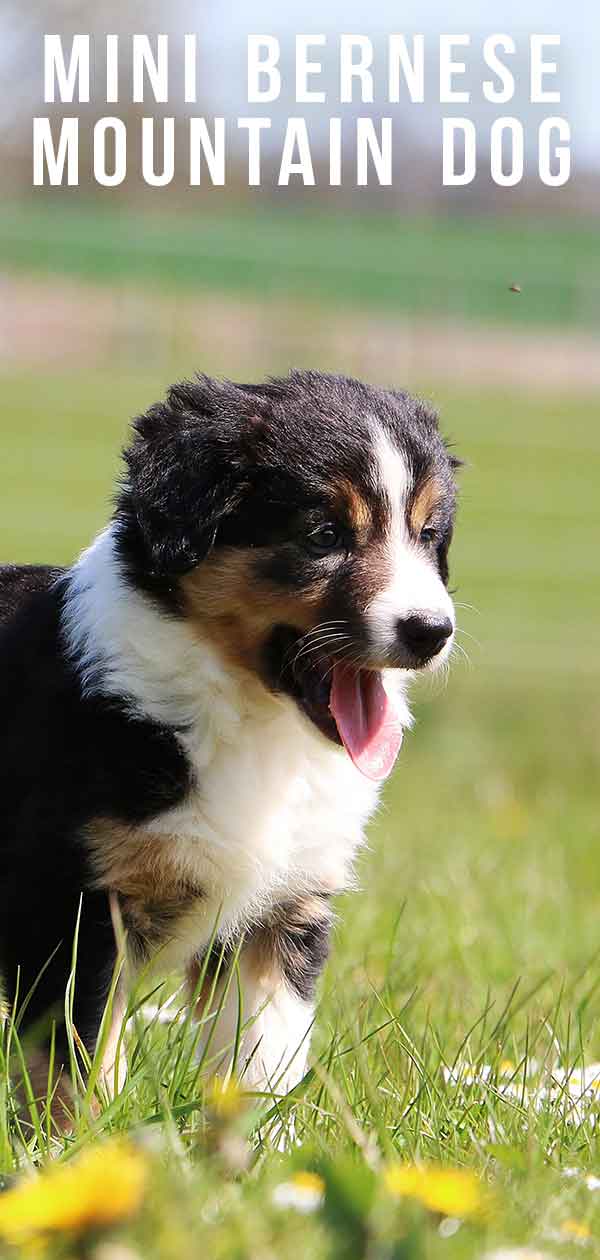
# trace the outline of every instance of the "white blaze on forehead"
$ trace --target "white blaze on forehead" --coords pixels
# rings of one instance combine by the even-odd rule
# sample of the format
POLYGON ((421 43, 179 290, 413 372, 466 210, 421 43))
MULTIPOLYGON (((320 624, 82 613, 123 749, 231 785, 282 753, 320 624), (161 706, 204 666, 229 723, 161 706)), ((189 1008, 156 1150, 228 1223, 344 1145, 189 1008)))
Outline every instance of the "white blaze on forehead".
MULTIPOLYGON (((413 475, 407 458, 379 426, 375 435, 375 463, 378 493, 385 495, 389 521, 385 543, 388 562, 388 574, 387 583, 371 602, 367 611, 367 621, 374 651, 384 654, 392 650, 395 644, 398 620, 414 614, 421 614, 433 617, 449 617, 454 625, 455 619, 452 601, 441 579, 433 556, 411 538, 407 524, 407 506, 413 486, 413 475)), ((437 659, 440 662, 447 658, 452 644, 452 636, 437 659)))
POLYGON ((398 536, 406 536, 406 509, 413 482, 412 473, 406 457, 378 424, 374 434, 375 457, 374 464, 374 479, 377 493, 385 499, 390 525, 390 532, 398 536))

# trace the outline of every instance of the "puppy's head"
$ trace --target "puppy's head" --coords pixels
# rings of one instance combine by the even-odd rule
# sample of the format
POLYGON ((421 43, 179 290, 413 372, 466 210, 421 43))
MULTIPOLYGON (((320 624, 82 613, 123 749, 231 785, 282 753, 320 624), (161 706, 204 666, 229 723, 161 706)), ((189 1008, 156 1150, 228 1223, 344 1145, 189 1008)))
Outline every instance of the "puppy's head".
POLYGON ((263 385, 239 385, 202 378, 172 388, 167 399, 136 421, 134 441, 126 453, 128 474, 117 508, 117 538, 130 577, 211 638, 227 658, 258 676, 267 689, 286 694, 326 738, 343 743, 358 767, 373 777, 383 777, 391 767, 401 739, 382 682, 382 671, 430 669, 447 659, 454 634, 454 609, 447 591, 448 559, 455 505, 454 464, 438 432, 435 414, 405 393, 377 389, 351 379, 311 372, 296 372, 263 385))

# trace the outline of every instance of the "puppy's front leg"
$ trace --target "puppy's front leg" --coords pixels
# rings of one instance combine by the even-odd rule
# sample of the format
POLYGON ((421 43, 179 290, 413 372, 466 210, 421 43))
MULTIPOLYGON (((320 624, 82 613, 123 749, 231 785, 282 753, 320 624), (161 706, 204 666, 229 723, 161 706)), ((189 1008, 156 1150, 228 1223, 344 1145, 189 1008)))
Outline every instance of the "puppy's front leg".
MULTIPOLYGON (((304 1075, 314 1014, 315 985, 327 956, 332 915, 327 897, 313 894, 275 907, 269 917, 246 935, 239 958, 239 976, 242 998, 242 1033, 236 1068, 239 1079, 245 1088, 281 1096, 290 1091, 304 1075)), ((213 1028, 210 1020, 205 1042, 210 1038, 208 1057, 217 1059, 219 1072, 226 1071, 231 1062, 239 1015, 238 986, 236 976, 229 976, 224 962, 212 1006, 217 1008, 224 984, 230 981, 227 996, 213 1028)), ((207 1018, 206 999, 220 952, 216 946, 209 964, 204 995, 199 995, 198 1016, 207 1018)))

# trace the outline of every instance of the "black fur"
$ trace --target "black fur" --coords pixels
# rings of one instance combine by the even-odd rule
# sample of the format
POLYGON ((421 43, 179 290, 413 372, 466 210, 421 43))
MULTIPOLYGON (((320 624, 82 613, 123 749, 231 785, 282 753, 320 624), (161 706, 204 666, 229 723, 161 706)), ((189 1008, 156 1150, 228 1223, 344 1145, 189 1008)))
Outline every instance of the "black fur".
POLYGON ((28 596, 45 589, 65 571, 60 569, 42 565, 9 565, 0 567, 0 625, 11 617, 28 596))
POLYGON ((66 657, 59 626, 63 589, 53 570, 0 570, 4 624, 0 631, 0 796, 2 819, 0 842, 0 966, 9 1000, 13 999, 18 981, 21 1002, 38 981, 26 1011, 26 1024, 33 1024, 52 1012, 60 1024, 80 897, 83 901, 77 965, 75 1015, 78 1032, 92 1049, 115 958, 113 931, 106 896, 93 890, 80 832, 91 819, 104 816, 137 823, 178 802, 188 786, 188 767, 173 733, 150 722, 133 719, 121 701, 83 696, 77 673, 66 657))

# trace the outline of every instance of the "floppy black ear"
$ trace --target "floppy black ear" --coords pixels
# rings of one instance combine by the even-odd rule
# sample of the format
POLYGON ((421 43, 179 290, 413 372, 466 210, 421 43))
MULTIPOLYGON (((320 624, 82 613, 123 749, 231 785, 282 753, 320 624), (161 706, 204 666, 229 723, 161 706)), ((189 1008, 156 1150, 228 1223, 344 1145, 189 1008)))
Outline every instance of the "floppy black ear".
POLYGON ((120 546, 128 561, 151 579, 169 579, 189 571, 204 559, 213 545, 220 522, 241 500, 243 476, 239 461, 232 453, 236 448, 233 438, 234 417, 216 414, 210 395, 209 381, 172 387, 165 402, 152 407, 135 421, 133 441, 124 453, 127 471, 118 500, 116 516, 120 546))

